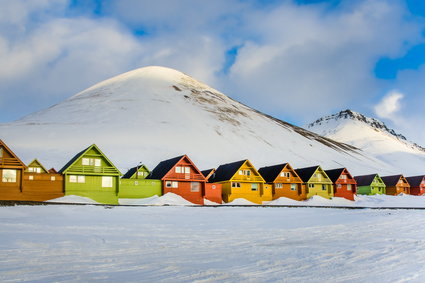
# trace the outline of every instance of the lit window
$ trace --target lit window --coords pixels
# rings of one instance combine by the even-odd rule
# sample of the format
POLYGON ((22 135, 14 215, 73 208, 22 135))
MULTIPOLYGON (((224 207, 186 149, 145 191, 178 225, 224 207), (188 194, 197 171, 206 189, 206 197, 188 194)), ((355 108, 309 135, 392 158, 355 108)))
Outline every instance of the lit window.
POLYGON ((283 184, 281 183, 277 183, 276 182, 275 187, 281 189, 279 188, 283 188, 283 184))
POLYGON ((50 180, 53 181, 57 180, 56 179, 56 177, 55 176, 51 176, 50 180))
POLYGON ((190 174, 190 167, 185 167, 184 169, 186 174, 190 174))
POLYGON ((35 168, 35 172, 37 173, 41 173, 41 168, 37 167, 39 168, 35 168))
POLYGON ((199 192, 200 190, 200 183, 198 182, 191 182, 191 192, 199 192))
POLYGON ((181 168, 182 169, 180 166, 176 166, 178 167, 175 167, 175 172, 178 173, 182 173, 182 172, 181 168))
POLYGON ((94 166, 99 167, 101 166, 101 159, 94 159, 94 166))
POLYGON ((28 167, 28 171, 30 172, 34 172, 34 168, 32 167, 28 167))
POLYGON ((29 180, 33 180, 34 178, 34 176, 30 175, 29 178, 29 180))
POLYGON ((177 181, 173 181, 172 184, 172 188, 178 188, 178 182, 177 181))
POLYGON ((73 175, 70 175, 69 178, 69 182, 72 183, 77 183, 77 176, 73 175))
POLYGON ((80 183, 85 183, 85 176, 77 176, 77 182, 80 183))
POLYGON ((252 183, 251 186, 251 190, 254 191, 258 191, 258 184, 256 183, 252 183))
POLYGON ((2 178, 2 182, 8 182, 13 183, 17 181, 17 170, 5 169, 3 171, 2 178))
POLYGON ((341 178, 343 180, 347 179, 347 176, 345 175, 341 175, 340 179, 341 178))
POLYGON ((296 189, 297 185, 295 184, 291 184, 291 191, 296 191, 296 189))
POLYGON ((239 170, 239 175, 244 175, 244 174, 243 170, 239 170))
POLYGON ((90 165, 90 159, 88 158, 83 158, 82 161, 82 165, 86 166, 90 165))
POLYGON ((113 187, 113 178, 110 176, 102 176, 102 187, 105 188, 109 188, 113 187))

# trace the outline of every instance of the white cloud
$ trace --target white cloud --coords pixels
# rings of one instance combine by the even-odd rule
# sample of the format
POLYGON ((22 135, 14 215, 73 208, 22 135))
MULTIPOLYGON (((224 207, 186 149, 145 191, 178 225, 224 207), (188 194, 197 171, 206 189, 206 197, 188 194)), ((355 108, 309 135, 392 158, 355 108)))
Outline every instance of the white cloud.
POLYGON ((393 90, 386 94, 383 98, 374 108, 375 113, 381 118, 385 118, 393 121, 396 122, 398 113, 401 108, 401 102, 404 96, 405 95, 397 91, 393 90))

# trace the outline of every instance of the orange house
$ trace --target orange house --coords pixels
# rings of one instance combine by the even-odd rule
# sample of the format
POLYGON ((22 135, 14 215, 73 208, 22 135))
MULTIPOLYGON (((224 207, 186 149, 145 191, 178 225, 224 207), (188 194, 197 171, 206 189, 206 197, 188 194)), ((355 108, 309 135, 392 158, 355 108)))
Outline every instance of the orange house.
POLYGON ((0 139, 0 200, 22 200, 23 182, 23 173, 26 167, 25 165, 5 143, 0 139))
POLYGON ((187 155, 184 155, 160 162, 145 179, 158 179, 162 181, 163 195, 170 192, 178 195, 195 204, 204 205, 204 198, 214 202, 221 203, 221 187, 219 184, 207 183, 207 180, 201 172, 189 158, 187 155))
POLYGON ((53 169, 48 170, 35 158, 30 164, 28 164, 27 168, 24 172, 23 179, 23 196, 22 196, 25 200, 40 201, 44 201, 64 196, 64 188, 63 175, 58 173, 53 173, 56 171, 53 169))
POLYGON ((306 199, 306 192, 305 187, 301 179, 289 163, 284 163, 278 165, 263 167, 258 170, 258 171, 265 181, 272 186, 272 199, 274 200, 283 197, 289 198, 300 201, 306 199))
POLYGON ((425 193, 425 176, 423 175, 418 176, 406 177, 406 179, 410 185, 410 194, 415 195, 424 195, 425 193))
POLYGON ((356 181, 346 168, 337 168, 339 169, 327 170, 325 172, 333 183, 334 193, 334 197, 341 197, 350 200, 354 201, 354 197, 356 193, 357 189, 357 183, 356 181))
POLYGON ((403 175, 390 175, 392 176, 387 176, 381 177, 386 186, 386 194, 389 195, 397 195, 401 193, 408 194, 410 194, 410 186, 407 180, 406 179, 403 175))

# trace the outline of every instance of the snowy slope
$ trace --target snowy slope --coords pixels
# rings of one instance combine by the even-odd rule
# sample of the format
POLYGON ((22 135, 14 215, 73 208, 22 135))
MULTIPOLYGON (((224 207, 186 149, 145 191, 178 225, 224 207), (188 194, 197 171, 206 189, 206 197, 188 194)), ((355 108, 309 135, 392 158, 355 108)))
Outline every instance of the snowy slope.
POLYGON ((359 174, 378 171, 388 173, 397 172, 399 168, 384 164, 372 158, 367 157, 355 148, 322 137, 300 128, 261 113, 240 103, 178 71, 162 67, 145 67, 118 76, 97 84, 48 109, 32 114, 14 122, 0 125, 1 138, 27 162, 36 157, 48 167, 60 168, 75 154, 92 143, 96 143, 123 172, 141 161, 151 168, 162 160, 187 153, 201 169, 215 167, 220 164, 248 158, 258 167, 275 163, 290 162, 295 167, 323 164, 325 168, 347 166, 359 174))
POLYGON ((367 117, 359 113, 350 110, 346 110, 333 115, 321 118, 308 125, 307 129, 334 140, 352 145, 363 150, 368 156, 372 156, 389 164, 398 164, 401 168, 400 173, 411 174, 423 174, 425 166, 425 149, 416 144, 406 140, 404 136, 387 127, 384 123, 376 119, 367 117))

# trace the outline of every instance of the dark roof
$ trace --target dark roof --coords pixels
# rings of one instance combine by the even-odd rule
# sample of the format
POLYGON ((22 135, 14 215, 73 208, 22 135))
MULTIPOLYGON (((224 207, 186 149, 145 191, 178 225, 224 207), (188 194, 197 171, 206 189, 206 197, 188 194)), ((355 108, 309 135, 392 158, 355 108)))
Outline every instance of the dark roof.
POLYGON ((259 173, 267 183, 272 183, 278 177, 280 173, 287 164, 288 163, 282 163, 284 164, 280 164, 271 166, 263 167, 258 170, 259 173))
POLYGON ((183 155, 181 156, 180 156, 163 161, 160 162, 150 173, 146 178, 147 179, 162 179, 178 162, 185 156, 183 155))
POLYGON ((61 174, 70 166, 81 156, 92 146, 90 146, 86 148, 85 149, 78 153, 67 163, 59 170, 59 174, 60 172, 61 174))
POLYGON ((354 179, 356 180, 357 184, 357 186, 370 186, 372 183, 377 174, 369 174, 371 175, 367 175, 355 176, 354 179))
POLYGON ((214 171, 214 168, 211 169, 203 170, 201 172, 206 179, 208 175, 213 171, 214 171))
POLYGON ((303 182, 307 182, 312 176, 319 166, 318 165, 316 166, 309 167, 303 168, 295 169, 296 172, 303 182))
POLYGON ((337 168, 339 169, 325 170, 325 172, 334 184, 337 181, 345 169, 346 168, 337 168))
POLYGON ((381 177, 386 186, 396 186, 402 175, 393 175, 389 176, 385 176, 381 177))
POLYGON ((424 177, 424 175, 419 175, 421 176, 416 176, 406 177, 407 180, 411 187, 419 187, 424 177))
POLYGON ((131 178, 136 172, 139 167, 135 166, 137 167, 134 167, 128 170, 122 177, 122 178, 127 179, 131 178))
POLYGON ((223 181, 230 180, 232 177, 246 161, 247 160, 243 160, 239 161, 222 165, 220 165, 217 169, 215 173, 209 181, 210 182, 219 182, 223 181))
POLYGON ((48 173, 55 174, 57 174, 58 173, 55 168, 52 168, 48 170, 48 173))

